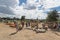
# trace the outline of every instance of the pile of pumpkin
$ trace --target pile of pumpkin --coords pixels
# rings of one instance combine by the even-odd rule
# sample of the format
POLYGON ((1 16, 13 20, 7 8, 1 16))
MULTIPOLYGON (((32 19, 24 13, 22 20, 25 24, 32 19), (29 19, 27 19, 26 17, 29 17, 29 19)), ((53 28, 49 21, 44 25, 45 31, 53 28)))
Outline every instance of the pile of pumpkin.
POLYGON ((5 24, 9 25, 11 27, 15 27, 15 26, 14 22, 9 22, 5 24))

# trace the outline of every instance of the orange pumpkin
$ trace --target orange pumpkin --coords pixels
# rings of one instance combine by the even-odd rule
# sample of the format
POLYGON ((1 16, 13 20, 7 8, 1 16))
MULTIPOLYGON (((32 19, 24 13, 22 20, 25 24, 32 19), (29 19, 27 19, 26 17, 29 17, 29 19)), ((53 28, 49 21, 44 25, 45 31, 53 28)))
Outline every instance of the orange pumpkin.
POLYGON ((15 24, 12 24, 11 22, 10 27, 15 27, 15 24))

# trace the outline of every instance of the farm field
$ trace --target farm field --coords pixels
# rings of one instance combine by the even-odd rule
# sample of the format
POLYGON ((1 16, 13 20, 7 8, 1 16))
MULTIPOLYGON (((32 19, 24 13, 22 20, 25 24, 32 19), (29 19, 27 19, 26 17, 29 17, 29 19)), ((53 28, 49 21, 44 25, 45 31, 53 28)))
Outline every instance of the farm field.
POLYGON ((0 40, 60 40, 60 34, 59 32, 57 32, 59 35, 57 35, 50 30, 49 30, 45 33, 37 33, 34 31, 26 29, 24 29, 18 32, 17 34, 9 36, 10 34, 15 32, 17 30, 14 28, 8 27, 10 26, 3 23, 0 23, 0 40))

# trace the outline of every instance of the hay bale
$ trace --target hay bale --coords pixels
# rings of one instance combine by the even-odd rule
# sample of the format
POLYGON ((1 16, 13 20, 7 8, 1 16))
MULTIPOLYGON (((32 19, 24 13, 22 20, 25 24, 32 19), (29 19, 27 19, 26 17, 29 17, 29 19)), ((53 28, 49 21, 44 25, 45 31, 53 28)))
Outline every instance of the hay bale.
POLYGON ((31 26, 27 27, 24 29, 32 30, 34 30, 30 27, 31 26))
POLYGON ((23 28, 24 27, 19 27, 18 31, 19 30, 22 30, 23 28))
POLYGON ((36 31, 35 29, 36 33, 45 33, 47 31, 44 29, 36 29, 36 31))

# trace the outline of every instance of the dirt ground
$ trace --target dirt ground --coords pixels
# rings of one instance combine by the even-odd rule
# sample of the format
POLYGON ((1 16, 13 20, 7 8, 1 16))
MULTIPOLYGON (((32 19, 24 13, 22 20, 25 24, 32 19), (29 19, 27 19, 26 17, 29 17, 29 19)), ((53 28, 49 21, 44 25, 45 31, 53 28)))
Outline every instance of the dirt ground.
POLYGON ((5 23, 0 23, 0 40, 60 40, 60 34, 59 32, 57 32, 59 35, 57 35, 51 31, 49 30, 45 33, 37 33, 34 31, 26 29, 24 29, 18 32, 17 34, 13 35, 10 36, 10 34, 15 32, 16 31, 15 28, 12 28, 7 25, 3 24, 5 23))

